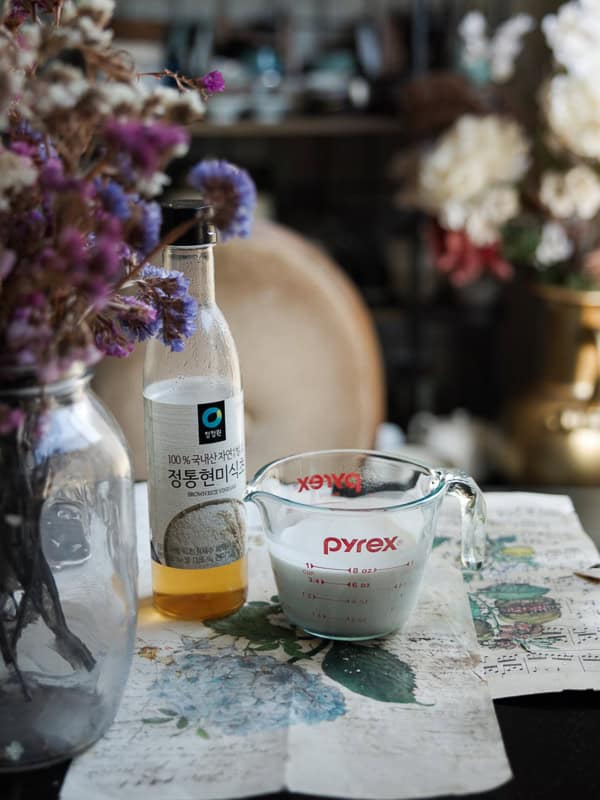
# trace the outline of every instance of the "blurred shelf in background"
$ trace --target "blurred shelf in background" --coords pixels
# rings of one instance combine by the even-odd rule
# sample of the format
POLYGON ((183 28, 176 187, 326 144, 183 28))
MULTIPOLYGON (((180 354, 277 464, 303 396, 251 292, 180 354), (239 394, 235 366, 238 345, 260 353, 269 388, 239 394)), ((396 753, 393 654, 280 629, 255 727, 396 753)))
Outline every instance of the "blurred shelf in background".
POLYGON ((233 124, 204 123, 193 129, 193 136, 199 138, 246 138, 257 137, 264 138, 287 137, 341 137, 364 136, 397 136, 402 134, 404 127, 401 121, 391 116, 361 114, 357 115, 337 114, 335 115, 311 115, 290 117, 275 123, 263 123, 252 120, 241 120, 233 124))
MULTIPOLYGON (((189 158, 171 174, 176 185, 190 162, 206 156, 226 158, 248 169, 257 183, 263 207, 275 219, 322 244, 354 281, 372 310, 383 348, 389 387, 388 418, 404 426, 417 409, 446 414, 458 405, 490 418, 497 416, 507 384, 502 373, 505 297, 475 298, 446 290, 423 254, 424 229, 420 215, 399 208, 395 198, 403 185, 391 166, 400 159, 411 170, 425 135, 412 124, 419 110, 405 104, 403 94, 407 82, 425 71, 451 69, 455 58, 454 32, 459 19, 473 7, 484 11, 493 26, 518 10, 539 15, 558 4, 547 0, 479 0, 203 0, 118 0, 116 36, 133 54, 140 73, 168 69, 196 76, 216 68, 224 73, 227 91, 208 100, 207 120, 194 129, 189 158)), ((456 98, 441 92, 436 108, 444 113, 456 98)))

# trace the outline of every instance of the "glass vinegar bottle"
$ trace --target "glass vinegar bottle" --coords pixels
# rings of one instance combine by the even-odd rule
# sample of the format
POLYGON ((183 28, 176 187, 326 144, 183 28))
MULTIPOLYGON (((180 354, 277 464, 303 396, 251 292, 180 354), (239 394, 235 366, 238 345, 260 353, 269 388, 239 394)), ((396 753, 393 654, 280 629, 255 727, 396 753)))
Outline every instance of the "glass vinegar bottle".
MULTIPOLYGON (((149 342, 144 365, 144 402, 154 606, 161 612, 182 619, 204 620, 230 615, 244 604, 247 588, 244 509, 241 500, 245 485, 245 460, 243 399, 237 350, 226 321, 215 301, 213 248, 217 237, 211 222, 202 222, 163 251, 163 268, 182 272, 190 282, 189 290, 198 302, 197 328, 181 352, 172 352, 160 342, 149 342)), ((163 207, 163 219, 172 227, 198 213, 198 206, 183 201, 163 207)))

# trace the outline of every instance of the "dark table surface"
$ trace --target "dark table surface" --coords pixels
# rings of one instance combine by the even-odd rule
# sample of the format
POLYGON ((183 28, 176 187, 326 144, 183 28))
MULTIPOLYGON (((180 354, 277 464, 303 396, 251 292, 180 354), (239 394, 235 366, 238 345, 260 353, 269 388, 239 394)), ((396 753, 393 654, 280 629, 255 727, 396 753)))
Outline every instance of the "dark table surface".
MULTIPOLYGON (((514 778, 510 783, 491 792, 469 797, 490 800, 587 800, 600 798, 600 691, 566 692, 495 700, 495 707, 514 778)), ((49 769, 0 777, 0 800, 57 800, 68 762, 49 769)), ((584 527, 600 550, 600 488, 563 488, 542 490, 570 495, 584 527)))

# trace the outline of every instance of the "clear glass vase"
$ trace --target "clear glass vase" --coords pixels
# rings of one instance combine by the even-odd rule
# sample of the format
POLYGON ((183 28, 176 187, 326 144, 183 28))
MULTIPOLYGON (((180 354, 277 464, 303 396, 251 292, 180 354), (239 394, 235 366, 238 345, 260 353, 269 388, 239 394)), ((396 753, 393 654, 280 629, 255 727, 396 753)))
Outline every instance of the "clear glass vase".
POLYGON ((16 429, 0 432, 0 772, 45 766, 70 757, 92 744, 105 732, 115 716, 132 660, 136 620, 136 584, 137 572, 132 472, 127 446, 117 424, 89 388, 89 376, 79 372, 42 388, 26 376, 0 374, 0 404, 13 410, 12 419, 19 421, 16 429))

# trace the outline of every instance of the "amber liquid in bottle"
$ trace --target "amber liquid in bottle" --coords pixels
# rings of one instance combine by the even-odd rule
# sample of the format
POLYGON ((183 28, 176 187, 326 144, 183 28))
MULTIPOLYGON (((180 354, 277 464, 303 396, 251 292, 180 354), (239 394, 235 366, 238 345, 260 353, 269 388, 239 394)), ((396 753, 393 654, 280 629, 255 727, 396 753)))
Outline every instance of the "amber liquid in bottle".
POLYGON ((237 351, 227 324, 215 301, 212 245, 201 241, 198 246, 171 246, 165 249, 163 260, 166 268, 183 272, 190 282, 189 290, 198 302, 197 330, 186 342, 182 352, 174 352, 152 340, 147 347, 144 374, 144 394, 149 503, 152 534, 152 573, 154 606, 164 614, 181 619, 204 620, 227 616, 241 607, 246 599, 247 574, 241 498, 245 484, 243 415, 243 403, 237 351))
POLYGON ((224 566, 197 570, 193 569, 185 570, 176 569, 152 562, 153 597, 155 607, 166 615, 188 620, 207 620, 226 616, 238 610, 245 603, 247 580, 247 565, 245 557, 224 566))

